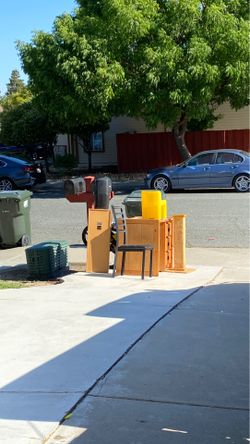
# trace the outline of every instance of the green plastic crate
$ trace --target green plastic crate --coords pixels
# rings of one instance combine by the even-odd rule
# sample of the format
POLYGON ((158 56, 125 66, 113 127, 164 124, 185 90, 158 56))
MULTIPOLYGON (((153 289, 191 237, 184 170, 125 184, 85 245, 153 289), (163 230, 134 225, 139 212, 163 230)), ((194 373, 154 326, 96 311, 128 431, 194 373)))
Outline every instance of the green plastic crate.
POLYGON ((31 247, 26 249, 26 257, 28 268, 30 278, 46 279, 57 276, 61 271, 66 271, 68 267, 68 243, 65 241, 48 241, 42 243, 36 244, 31 247))

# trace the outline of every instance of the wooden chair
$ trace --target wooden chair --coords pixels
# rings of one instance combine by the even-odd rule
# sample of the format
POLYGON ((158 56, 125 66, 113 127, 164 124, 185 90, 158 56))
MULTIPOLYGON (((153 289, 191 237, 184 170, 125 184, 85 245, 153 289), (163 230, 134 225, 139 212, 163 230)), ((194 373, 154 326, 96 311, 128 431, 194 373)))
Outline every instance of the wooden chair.
POLYGON ((115 255, 113 269, 113 277, 115 277, 116 269, 116 265, 118 252, 122 252, 122 260, 121 275, 123 275, 125 267, 126 255, 127 252, 142 252, 142 261, 141 278, 144 279, 145 271, 145 256, 147 251, 151 252, 150 253, 150 272, 149 274, 152 278, 152 267, 153 249, 153 245, 149 244, 137 245, 127 244, 127 231, 126 220, 123 208, 119 206, 111 205, 115 229, 116 229, 116 240, 115 255), (123 239, 124 243, 120 245, 119 243, 120 239, 120 235, 123 235, 123 239))

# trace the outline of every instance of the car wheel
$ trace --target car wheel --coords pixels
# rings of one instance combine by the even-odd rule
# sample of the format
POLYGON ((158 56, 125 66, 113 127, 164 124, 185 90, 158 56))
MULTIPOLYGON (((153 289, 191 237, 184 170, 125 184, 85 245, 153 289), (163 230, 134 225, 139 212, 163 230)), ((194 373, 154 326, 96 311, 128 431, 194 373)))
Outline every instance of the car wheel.
POLYGON ((169 192, 171 189, 171 183, 169 179, 166 176, 162 175, 158 175, 152 180, 151 185, 151 186, 153 189, 162 191, 165 193, 169 192))
POLYGON ((14 185, 12 181, 8 178, 1 178, 0 181, 0 191, 10 191, 14 189, 14 185))
POLYGON ((234 187, 237 192, 246 192, 250 190, 250 178, 248 174, 239 174, 234 180, 234 187))

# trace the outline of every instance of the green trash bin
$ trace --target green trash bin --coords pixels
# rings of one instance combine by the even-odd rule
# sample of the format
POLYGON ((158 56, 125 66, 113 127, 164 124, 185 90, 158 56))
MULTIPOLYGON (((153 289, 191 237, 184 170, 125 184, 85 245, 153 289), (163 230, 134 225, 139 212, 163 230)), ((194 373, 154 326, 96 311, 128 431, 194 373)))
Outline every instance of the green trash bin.
POLYGON ((25 246, 30 244, 31 240, 30 210, 30 199, 32 192, 25 190, 18 190, 14 191, 4 191, 0 192, 0 246, 2 247, 25 246))
POLYGON ((141 190, 136 190, 131 193, 125 198, 123 202, 122 202, 125 207, 126 213, 127 218, 142 216, 141 196, 141 190))

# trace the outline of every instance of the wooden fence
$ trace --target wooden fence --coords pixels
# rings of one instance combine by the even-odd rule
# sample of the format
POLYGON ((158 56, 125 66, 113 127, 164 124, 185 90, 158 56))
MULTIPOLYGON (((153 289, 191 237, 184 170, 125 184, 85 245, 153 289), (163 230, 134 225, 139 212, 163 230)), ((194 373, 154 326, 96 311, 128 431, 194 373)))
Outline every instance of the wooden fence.
MULTIPOLYGON (((119 172, 143 172, 149 169, 169 165, 175 165, 181 161, 172 133, 168 132, 153 133, 117 134, 117 145, 118 167, 119 172)), ((250 152, 250 130, 244 130, 208 131, 186 132, 186 143, 192 155, 204 150, 230 148, 242 149, 250 152)))

